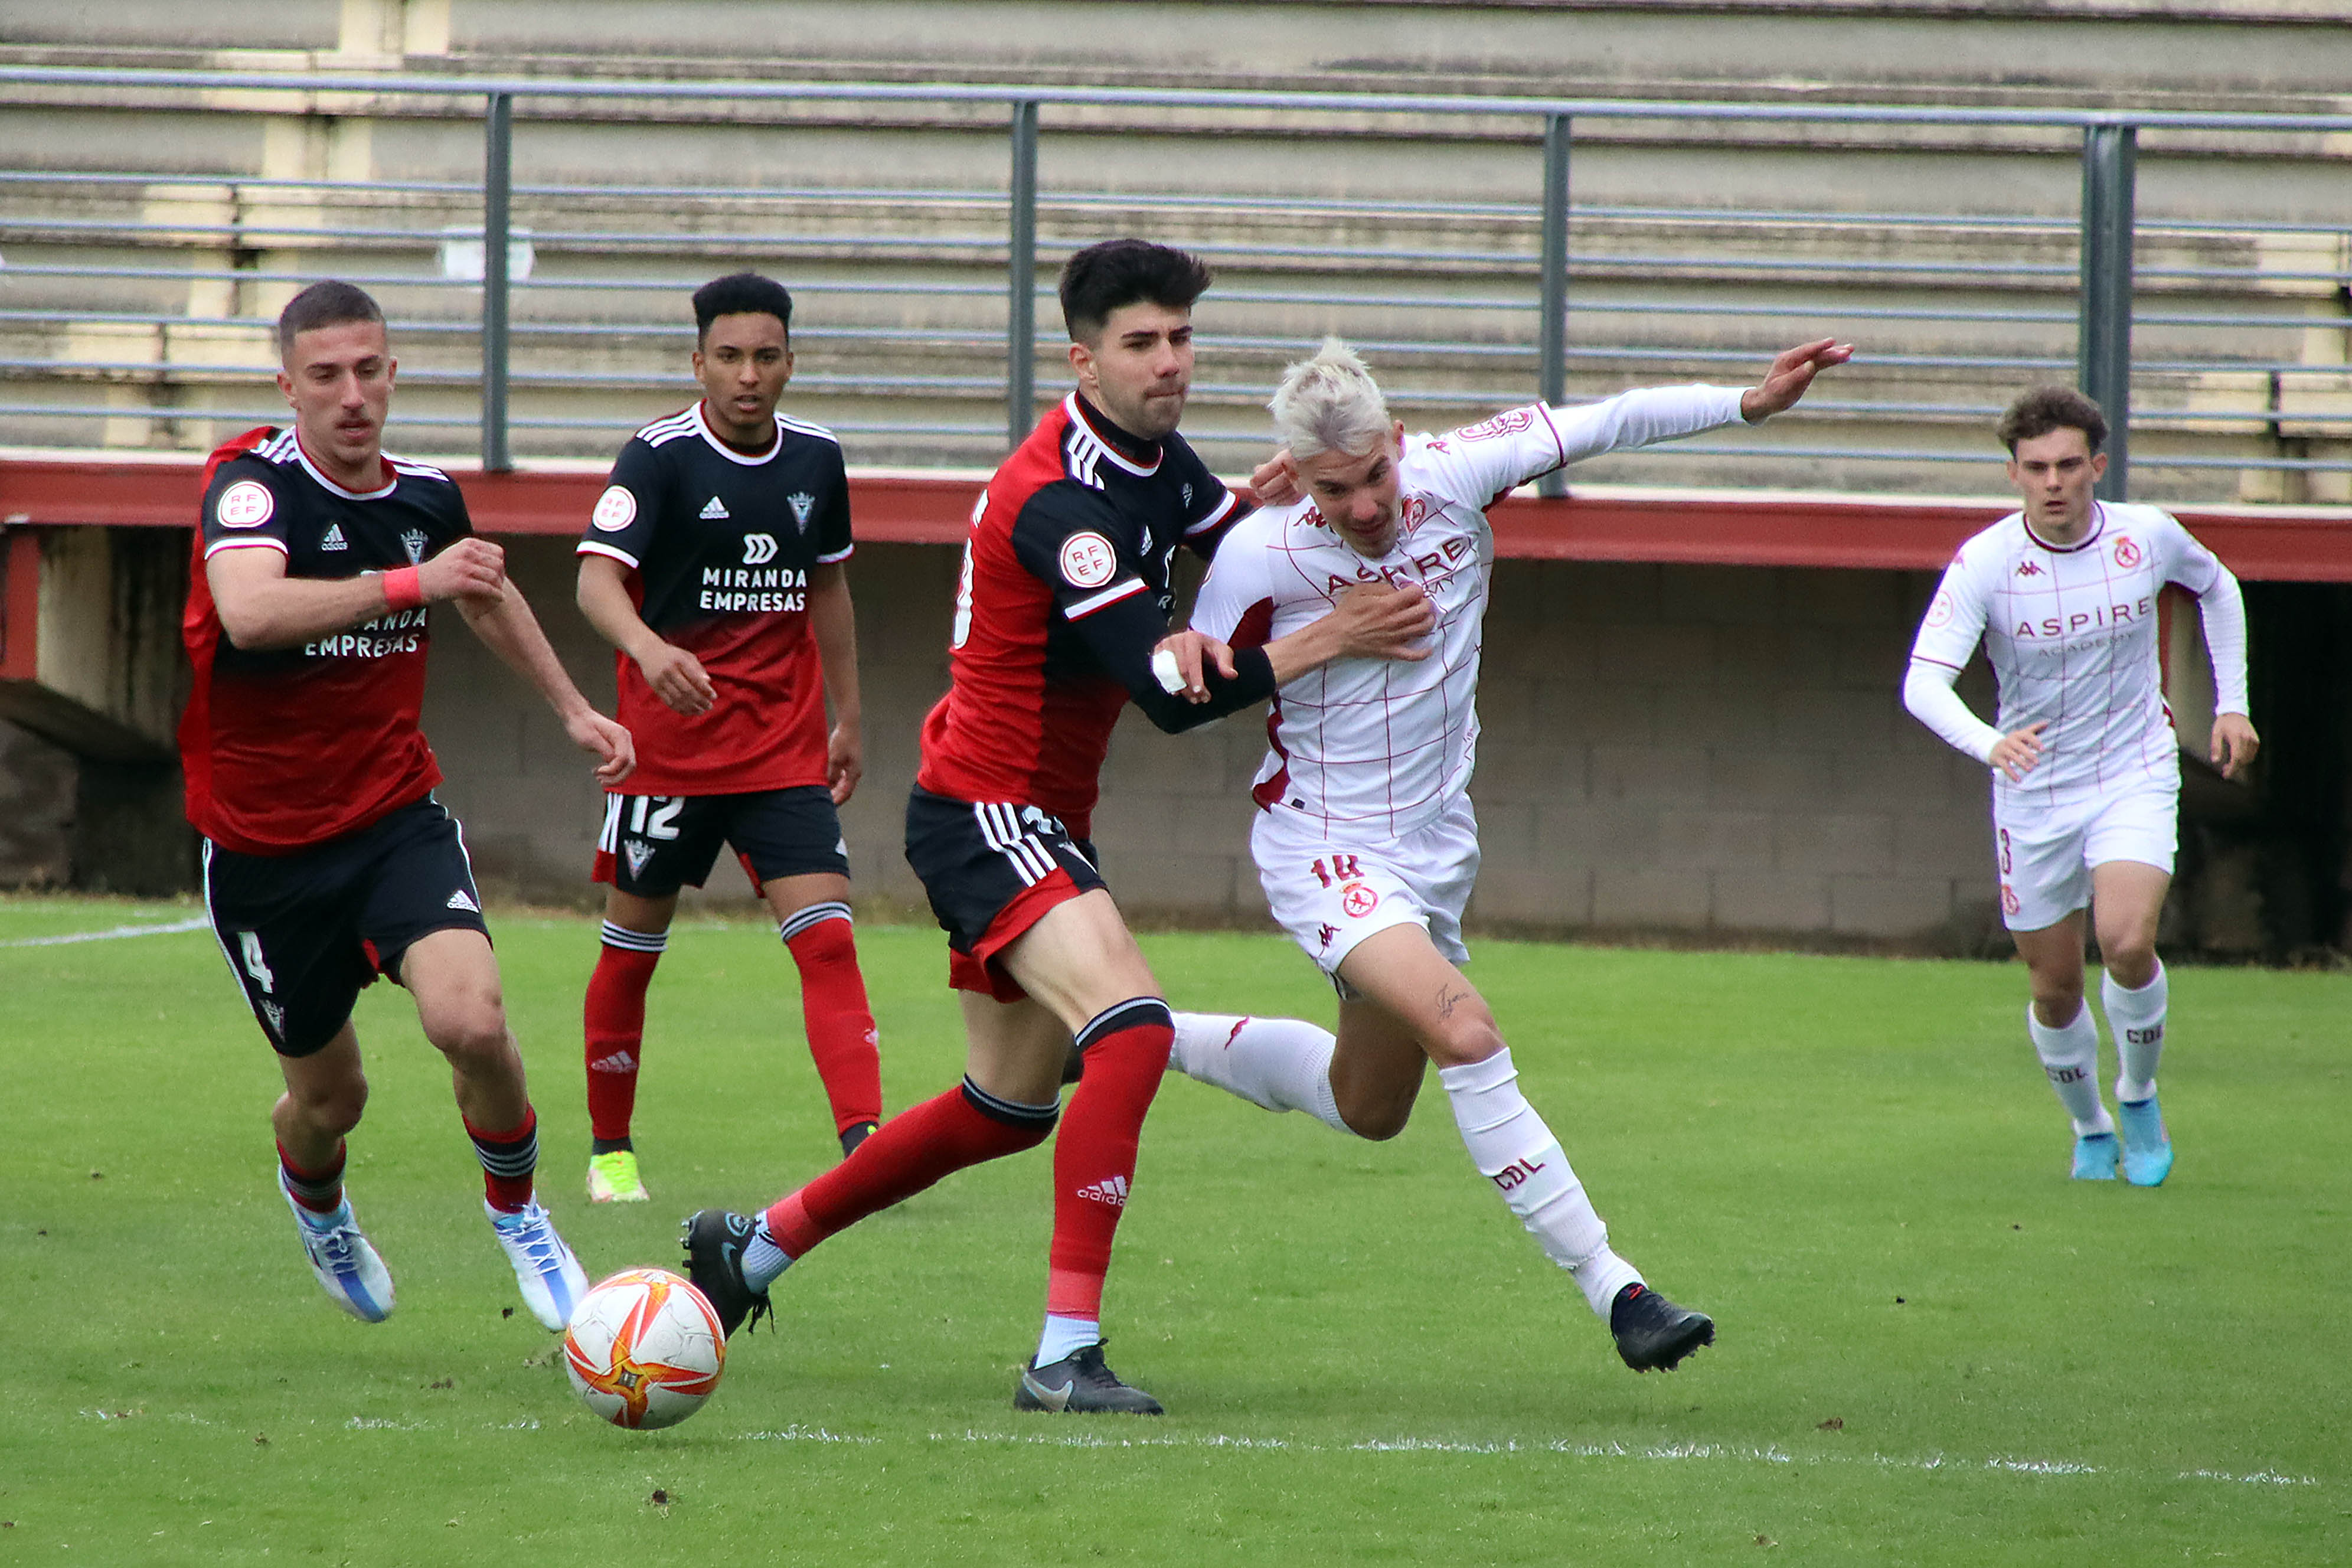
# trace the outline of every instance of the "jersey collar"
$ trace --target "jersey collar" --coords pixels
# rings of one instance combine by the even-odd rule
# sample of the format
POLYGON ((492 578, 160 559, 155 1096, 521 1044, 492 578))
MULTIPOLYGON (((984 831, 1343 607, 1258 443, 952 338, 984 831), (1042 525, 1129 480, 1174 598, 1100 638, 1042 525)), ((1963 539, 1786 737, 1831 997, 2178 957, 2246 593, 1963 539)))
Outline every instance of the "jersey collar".
POLYGON ((2030 541, 2045 551, 2053 553, 2075 553, 2096 542, 2103 534, 2106 513, 2105 503, 2095 500, 2090 526, 2083 537, 2071 545, 2058 545, 2044 540, 2033 530, 2029 514, 2021 509, 2020 514, 2021 522, 2030 541))
POLYGON ((1118 468, 1141 478, 1156 473, 1165 454, 1162 443, 1144 441, 1118 426, 1075 390, 1066 396, 1065 407, 1071 420, 1095 437, 1108 457, 1118 468))
POLYGON ((356 491, 344 487, 330 478, 313 461, 303 447, 298 427, 294 433, 294 448, 299 464, 316 482, 334 496, 351 500, 371 500, 383 499, 393 494, 398 484, 398 473, 390 456, 379 450, 378 458, 383 470, 389 478, 380 489, 368 491, 356 491))
POLYGON ((781 449, 782 428, 781 423, 777 423, 775 439, 767 450, 755 456, 748 456, 737 450, 717 437, 707 420, 704 402, 698 399, 692 410, 693 419, 698 431, 706 443, 721 456, 740 466, 761 466, 773 458, 781 449))

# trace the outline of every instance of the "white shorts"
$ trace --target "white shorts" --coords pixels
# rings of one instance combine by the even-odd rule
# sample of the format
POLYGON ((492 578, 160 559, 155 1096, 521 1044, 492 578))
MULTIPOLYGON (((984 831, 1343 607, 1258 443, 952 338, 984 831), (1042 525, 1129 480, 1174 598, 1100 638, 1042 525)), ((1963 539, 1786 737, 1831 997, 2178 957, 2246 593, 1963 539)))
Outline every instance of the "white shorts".
POLYGON ((1994 800, 1995 855, 2004 923, 2011 931, 2037 931, 2049 927, 2091 902, 2091 868, 2114 861, 2147 864, 2168 873, 2173 869, 2177 845, 2178 785, 2153 782, 2110 795, 2087 795, 2050 804, 2004 803, 1997 792, 1994 800))
POLYGON ((1468 960, 1461 934, 1461 915, 1474 888, 1480 859, 1475 815, 1466 796, 1432 824, 1401 837, 1353 836, 1344 827, 1330 830, 1282 809, 1259 813, 1252 833, 1252 853, 1274 917, 1326 973, 1332 975, 1353 947, 1375 932, 1407 922, 1423 926, 1439 952, 1456 964, 1468 960))

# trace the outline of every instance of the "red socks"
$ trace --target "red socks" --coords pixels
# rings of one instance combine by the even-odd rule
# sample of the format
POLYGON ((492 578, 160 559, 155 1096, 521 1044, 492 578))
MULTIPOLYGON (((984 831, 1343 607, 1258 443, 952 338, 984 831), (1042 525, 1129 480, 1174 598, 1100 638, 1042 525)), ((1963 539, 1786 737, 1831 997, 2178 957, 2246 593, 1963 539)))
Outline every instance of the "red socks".
POLYGON ((667 941, 667 934, 630 931, 608 921, 604 923, 600 957, 586 991, 583 1011, 587 1097, 593 1135, 599 1144, 624 1144, 629 1137, 639 1070, 646 992, 667 941))
POLYGON ((346 1144, 339 1139, 331 1164, 318 1171, 308 1171, 294 1163, 281 1142, 277 1145, 287 1189, 295 1202, 307 1211, 323 1215, 333 1214, 342 1203, 342 1180, 346 1165, 346 1144))
POLYGON ((780 932, 801 973, 805 1033, 811 1054, 826 1090, 837 1132, 880 1120, 881 1092, 877 1031, 857 959, 848 905, 831 900, 802 909, 780 925, 780 932))
POLYGON ((1173 1039, 1173 1016, 1164 1001, 1147 996, 1105 1011, 1077 1034, 1076 1043, 1085 1053, 1085 1074, 1073 1096, 1055 1152, 1055 1216, 1050 1257, 1046 1312, 1053 1315, 1098 1321, 1114 1236, 1130 1191, 1142 1124, 1166 1069, 1173 1039))
POLYGON ((504 1213, 519 1213, 531 1203, 537 1152, 535 1112, 527 1105, 524 1121, 512 1131, 487 1132, 467 1119, 465 1124, 484 1170, 486 1197, 491 1207, 504 1213))
POLYGON ((870 1215, 924 1190, 958 1169, 1034 1147, 1051 1134, 1059 1112, 1056 1105, 1034 1106, 1002 1100, 978 1089, 968 1078, 961 1087, 910 1108, 884 1124, 841 1163, 766 1210, 769 1235, 788 1257, 797 1259, 824 1239, 870 1215))

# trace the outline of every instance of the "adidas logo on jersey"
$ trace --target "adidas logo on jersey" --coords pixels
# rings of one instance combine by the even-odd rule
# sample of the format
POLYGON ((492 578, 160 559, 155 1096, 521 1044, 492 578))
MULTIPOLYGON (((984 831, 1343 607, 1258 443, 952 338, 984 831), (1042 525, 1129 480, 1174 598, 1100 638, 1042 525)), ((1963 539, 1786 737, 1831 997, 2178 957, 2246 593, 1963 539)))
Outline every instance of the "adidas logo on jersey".
POLYGON ((730 519, 730 514, 720 500, 714 495, 708 501, 698 516, 704 520, 721 521, 730 519))
POLYGON ((333 523, 323 537, 320 548, 323 551, 343 551, 348 548, 347 540, 339 523, 333 523))
POLYGON ((1128 1198, 1129 1188, 1126 1177, 1114 1174, 1105 1180, 1077 1189, 1076 1195, 1080 1198, 1101 1203, 1113 1207, 1123 1207, 1128 1198))
POLYGON ((451 894, 446 903, 447 909, 480 913, 478 903, 467 890, 461 888, 451 894))
POLYGON ((280 1038, 284 1038, 285 1020, 285 1009, 279 1003, 270 1000, 262 1000, 260 1006, 272 1033, 280 1038))

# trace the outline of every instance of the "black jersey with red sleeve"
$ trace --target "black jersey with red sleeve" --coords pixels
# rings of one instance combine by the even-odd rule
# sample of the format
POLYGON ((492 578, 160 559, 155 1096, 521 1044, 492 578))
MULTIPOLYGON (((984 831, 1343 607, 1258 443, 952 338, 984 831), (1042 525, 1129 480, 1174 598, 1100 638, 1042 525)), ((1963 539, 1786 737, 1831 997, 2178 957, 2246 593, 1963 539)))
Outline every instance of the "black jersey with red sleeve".
POLYGON ((1034 804, 1059 816, 1076 838, 1088 837, 1101 765, 1120 709, 1131 699, 1160 730, 1176 732, 1268 698, 1275 687, 1263 650, 1236 651, 1237 679, 1208 674, 1209 701, 1198 705, 1164 691, 1150 670, 1151 649, 1168 634, 1172 554, 1183 543, 1204 554, 1244 509, 1179 436, 1148 443, 1122 431, 1072 393, 997 470, 975 510, 958 592, 950 646, 951 688, 925 720, 918 785, 933 794, 967 801, 1034 804))
POLYGON ((189 821, 209 839, 241 853, 284 855, 357 831, 426 795, 443 776, 419 726, 429 636, 425 608, 388 611, 361 625, 288 647, 246 650, 226 636, 210 589, 205 563, 226 551, 269 548, 284 556, 289 578, 336 580, 415 564, 472 532, 462 495, 442 470, 384 454, 383 488, 354 493, 326 478, 303 453, 295 432, 263 427, 216 450, 208 467, 183 634, 195 678, 179 731, 189 821))
POLYGON ((698 405, 636 432, 618 458, 577 551, 613 558, 627 567, 630 595, 649 629, 698 658, 716 690, 714 705, 699 716, 680 715, 653 692, 634 658, 616 653, 618 718, 635 736, 638 763, 631 791, 648 795, 700 795, 765 791, 827 783, 826 731, 822 662, 807 611, 810 570, 845 561, 854 549, 842 449, 828 430, 778 415, 774 444, 763 454, 743 454, 717 438, 698 405))

